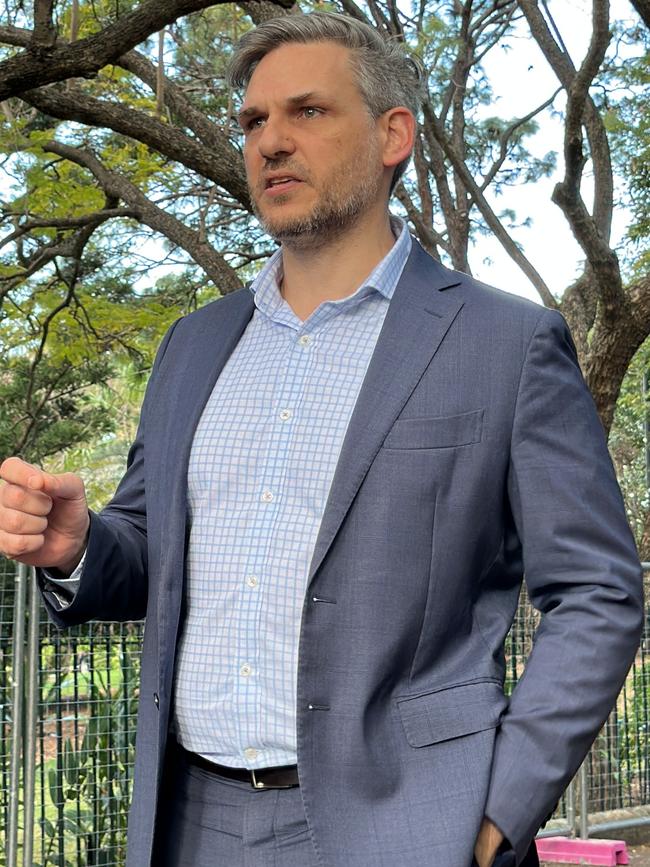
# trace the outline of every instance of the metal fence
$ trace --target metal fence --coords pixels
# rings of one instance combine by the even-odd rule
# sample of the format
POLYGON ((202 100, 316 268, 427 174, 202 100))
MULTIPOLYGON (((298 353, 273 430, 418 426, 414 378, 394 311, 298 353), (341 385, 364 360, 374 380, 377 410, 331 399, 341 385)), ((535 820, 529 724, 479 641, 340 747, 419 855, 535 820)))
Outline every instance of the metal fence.
MULTIPOLYGON (((95 623, 60 632, 44 614, 32 571, 0 559, 0 867, 122 867, 125 859, 126 827, 133 768, 142 623, 95 623)), ((580 835, 650 823, 650 635, 647 617, 645 637, 616 706, 578 775, 566 792, 546 832, 580 835)), ((531 647, 538 616, 523 594, 507 644, 508 690, 517 682, 531 647)))
POLYGON ((45 614, 31 570, 0 562, 0 703, 1 707, 0 758, 2 789, 0 808, 0 867, 120 867, 125 861, 126 826, 133 771, 142 623, 95 623, 62 631, 53 626, 45 614))

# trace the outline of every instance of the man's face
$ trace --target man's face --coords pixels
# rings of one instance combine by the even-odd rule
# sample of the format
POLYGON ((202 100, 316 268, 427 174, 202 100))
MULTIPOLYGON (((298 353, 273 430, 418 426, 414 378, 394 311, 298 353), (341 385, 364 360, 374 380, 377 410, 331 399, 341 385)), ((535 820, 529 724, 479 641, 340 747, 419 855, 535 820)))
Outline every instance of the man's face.
POLYGON ((344 232, 380 200, 384 170, 378 126, 366 108, 349 62, 349 50, 334 42, 283 45, 266 55, 257 66, 250 81, 240 115, 245 137, 244 154, 248 183, 257 216, 271 236, 285 243, 303 246, 318 246, 344 232))

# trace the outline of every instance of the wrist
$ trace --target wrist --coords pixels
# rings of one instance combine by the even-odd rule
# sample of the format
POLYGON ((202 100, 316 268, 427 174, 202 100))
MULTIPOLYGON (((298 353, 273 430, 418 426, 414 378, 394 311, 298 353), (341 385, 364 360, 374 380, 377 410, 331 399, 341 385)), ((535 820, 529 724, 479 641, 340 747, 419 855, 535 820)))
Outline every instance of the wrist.
POLYGON ((77 555, 56 567, 56 571, 64 578, 70 577, 82 560, 85 548, 82 548, 77 555))
POLYGON ((80 544, 72 555, 64 561, 58 564, 57 569, 64 577, 69 577, 74 571, 82 560, 87 548, 89 533, 89 519, 88 524, 80 544))
POLYGON ((484 818, 475 846, 475 857, 479 867, 491 867, 494 861, 500 846, 504 839, 504 835, 500 831, 489 819, 484 818))

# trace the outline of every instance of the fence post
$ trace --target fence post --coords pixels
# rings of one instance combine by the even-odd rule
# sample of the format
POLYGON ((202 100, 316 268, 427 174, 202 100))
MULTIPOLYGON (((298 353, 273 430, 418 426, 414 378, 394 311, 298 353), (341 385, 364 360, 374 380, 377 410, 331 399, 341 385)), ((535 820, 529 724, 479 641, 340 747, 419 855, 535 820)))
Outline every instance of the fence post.
POLYGON ((587 756, 580 769, 580 798, 581 802, 580 811, 580 839, 588 839, 589 835, 588 818, 588 805, 589 783, 587 764, 589 760, 589 756, 587 756))
POLYGON ((566 805, 566 812, 567 824, 569 828, 569 832, 570 836, 575 837, 577 836, 576 818, 576 801, 575 797, 576 779, 577 778, 573 777, 567 788, 565 793, 566 805))
POLYGON ((17 867, 18 847, 18 823, 20 784, 24 689, 25 625, 25 609, 27 574, 27 567, 22 564, 16 564, 15 582, 16 588, 14 599, 14 625, 12 647, 12 717, 10 778, 9 809, 7 835, 7 867, 17 867))
POLYGON ((37 719, 39 660, 39 633, 41 606, 35 570, 30 568, 29 595, 29 627, 27 644, 26 707, 24 750, 24 821, 23 844, 23 867, 33 867, 34 821, 35 804, 34 800, 35 784, 36 738, 37 719))

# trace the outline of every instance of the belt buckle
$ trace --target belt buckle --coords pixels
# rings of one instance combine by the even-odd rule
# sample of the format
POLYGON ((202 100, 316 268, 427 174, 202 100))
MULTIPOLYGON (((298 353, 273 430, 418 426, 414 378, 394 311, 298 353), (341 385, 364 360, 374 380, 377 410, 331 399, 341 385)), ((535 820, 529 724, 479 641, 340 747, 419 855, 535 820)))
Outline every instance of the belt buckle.
POLYGON ((255 774, 255 770, 251 768, 250 772, 251 776, 251 783, 253 787, 258 789, 265 788, 265 785, 263 781, 258 781, 255 774))
POLYGON ((290 789, 295 787, 294 784, 288 784, 282 785, 276 784, 268 785, 263 781, 257 779, 254 769, 250 769, 251 780, 251 784, 254 788, 259 789, 290 789))

